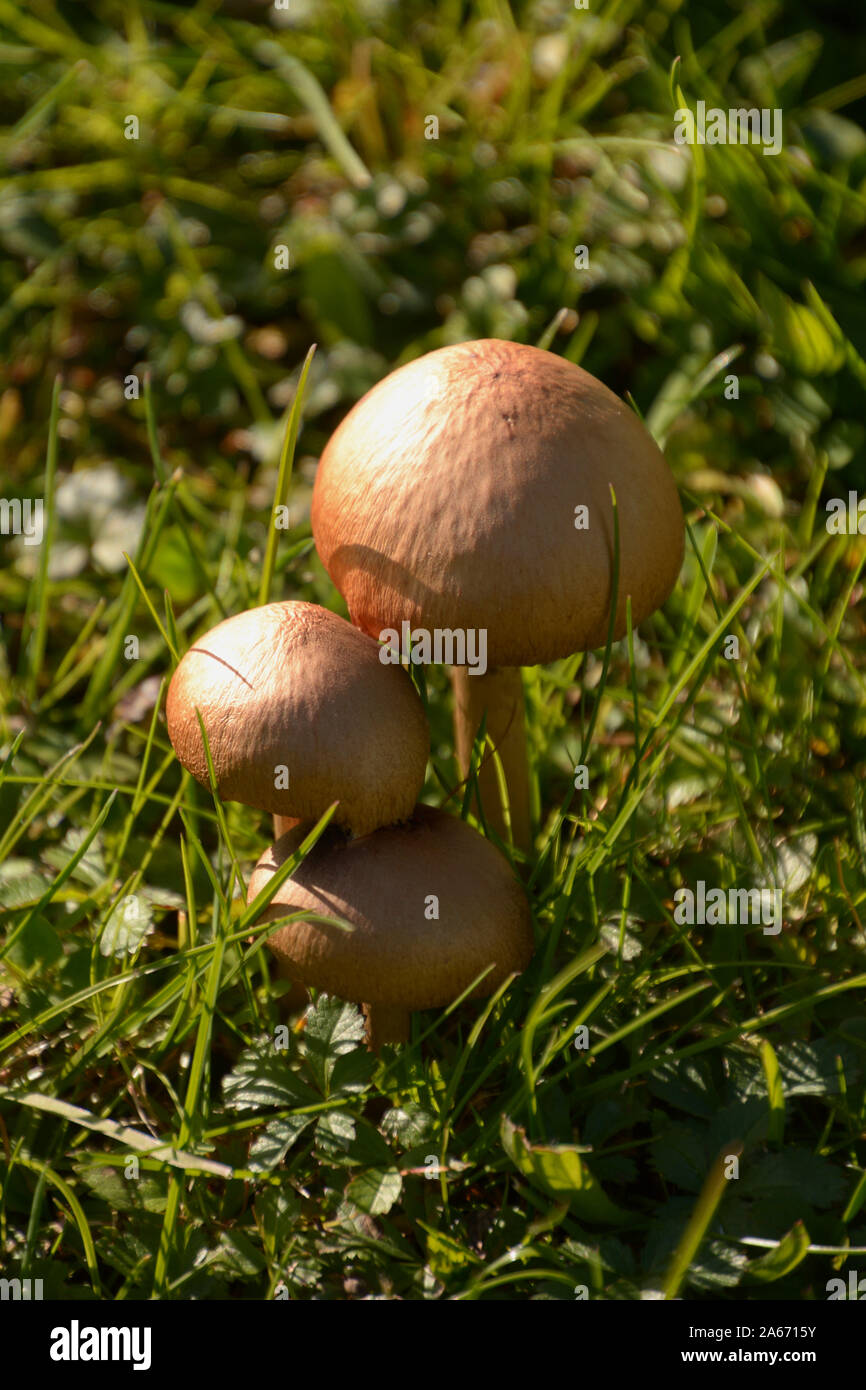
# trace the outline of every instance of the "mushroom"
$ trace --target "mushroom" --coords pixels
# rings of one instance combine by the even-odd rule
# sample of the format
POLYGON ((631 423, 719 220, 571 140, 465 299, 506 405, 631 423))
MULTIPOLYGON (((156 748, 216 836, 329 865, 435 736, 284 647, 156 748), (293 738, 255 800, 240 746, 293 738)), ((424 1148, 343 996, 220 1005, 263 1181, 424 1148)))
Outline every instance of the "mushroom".
POLYGON ((169 736, 180 762, 205 786, 211 785, 197 710, 206 731, 220 797, 273 813, 277 837, 294 826, 316 822, 333 802, 339 801, 333 822, 358 835, 410 816, 423 784, 430 740, 421 700, 404 671, 381 664, 377 645, 338 615, 309 602, 289 601, 265 605, 226 619, 196 641, 180 661, 169 687, 166 709, 169 736))
MULTIPOLYGON (((448 1005, 484 973, 470 997, 490 995, 514 972, 523 971, 533 952, 531 914, 524 891, 501 854, 466 823, 438 809, 420 804, 405 825, 384 827, 363 838, 349 840, 328 828, 291 876, 283 882, 259 919, 268 922, 298 911, 344 919, 354 930, 301 919, 277 929, 266 941, 293 980, 364 1005, 369 1046, 378 1051, 383 1043, 408 1040, 410 1011, 448 1005)), ((290 831, 261 856, 248 884, 249 903, 302 841, 301 831, 290 831)))
MULTIPOLYGON (((527 850, 531 846, 528 774, 520 666, 551 661, 607 642, 614 577, 614 517, 610 488, 616 493, 620 548, 614 639, 625 633, 628 596, 635 625, 663 604, 675 583, 683 557, 684 527, 677 491, 664 457, 637 417, 607 387, 577 366, 546 351, 506 341, 484 340, 455 344, 426 354, 386 376, 353 407, 328 442, 319 463, 312 504, 313 535, 323 563, 346 601, 352 622, 374 638, 406 622, 431 634, 485 632, 488 671, 451 661, 456 698, 457 749, 463 777, 482 716, 504 765, 515 844, 527 850)), ((488 823, 505 833, 494 763, 489 759, 478 778, 488 823)))

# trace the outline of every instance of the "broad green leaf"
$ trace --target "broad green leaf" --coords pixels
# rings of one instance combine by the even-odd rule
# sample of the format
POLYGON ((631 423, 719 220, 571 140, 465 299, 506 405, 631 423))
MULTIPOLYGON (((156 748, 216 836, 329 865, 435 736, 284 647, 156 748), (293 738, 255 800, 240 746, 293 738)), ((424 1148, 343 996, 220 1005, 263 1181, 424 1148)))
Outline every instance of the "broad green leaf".
POLYGON ((248 1166, 251 1171, 258 1172, 270 1171, 282 1161, 289 1149, 309 1125, 313 1123, 315 1115, 292 1115, 271 1120, 257 1136, 250 1149, 248 1166))
POLYGON ((402 1146, 409 1149, 421 1144, 431 1133, 434 1127, 434 1117, 417 1102, 409 1101, 386 1112, 381 1121, 381 1128, 387 1134, 397 1139, 402 1146))
POLYGON ((748 1266, 748 1256, 740 1247, 718 1240, 708 1240, 702 1246, 690 1265, 684 1277, 684 1283, 699 1289, 710 1291, 736 1287, 741 1281, 748 1266))
POLYGON ((697 1117, 708 1119, 718 1110, 719 1098, 714 1089, 710 1064, 703 1059, 690 1060, 664 1059, 650 1075, 649 1088, 653 1095, 666 1103, 697 1117))
MULTIPOLYGON (((858 1052, 847 1042, 834 1036, 810 1042, 798 1040, 778 1044, 776 1051, 780 1077, 786 1097, 810 1095, 829 1096, 838 1094, 840 1086, 837 1058, 840 1059, 849 1087, 862 1069, 858 1052)), ((766 1094, 766 1082, 763 1070, 754 1057, 732 1052, 729 1060, 731 1081, 738 1096, 743 1097, 766 1094)))
MULTIPOLYGON (((60 937, 45 917, 40 914, 32 917, 9 950, 8 957, 13 964, 26 971, 38 963, 45 967, 49 966, 64 956, 63 945, 60 937)), ((43 884, 37 899, 45 888, 43 884)))
POLYGON ((345 1195, 362 1210, 371 1215, 380 1215, 388 1212, 399 1198, 402 1191, 402 1178, 396 1170, 370 1169, 354 1178, 349 1184, 345 1195))
POLYGON ((367 1089, 371 1081, 377 1065, 377 1058, 364 1047, 358 1047, 337 1057, 334 1063, 330 1083, 330 1094, 334 1096, 344 1094, 359 1094, 367 1089))
POLYGON ((26 858, 10 857, 0 867, 0 908, 7 910, 32 905, 40 899, 45 891, 49 880, 34 861, 26 858))
POLYGON ((361 1047, 365 1032, 363 1017, 357 1006, 323 995, 308 1012, 303 1035, 303 1045, 308 1068, 323 1095, 330 1096, 332 1075, 338 1058, 361 1047))
POLYGON ((562 1254, 578 1263, 584 1263, 610 1273, 631 1276, 637 1272, 637 1265, 632 1250, 615 1236, 604 1236, 595 1246, 573 1238, 567 1238, 562 1245, 562 1254))
POLYGON ((262 1255, 242 1231, 235 1229, 223 1231, 220 1236, 218 1251, 212 1265, 220 1269, 227 1270, 236 1278, 249 1279, 261 1273, 266 1267, 266 1263, 262 1255))
POLYGON ((316 1125, 316 1145, 323 1156, 334 1161, 345 1161, 354 1140, 356 1132, 355 1119, 345 1111, 333 1110, 321 1116, 316 1125))
POLYGON ((838 1166, 804 1148, 787 1147, 780 1153, 767 1155, 744 1165, 741 1178, 741 1194, 755 1197, 791 1195, 820 1209, 827 1208, 842 1200, 848 1185, 844 1174, 838 1166))
POLYGON ((275 1050, 272 1038, 266 1037, 258 1040, 241 1054, 233 1070, 223 1080, 222 1085, 226 1106, 235 1111, 273 1109, 287 1109, 314 1104, 319 1098, 316 1092, 291 1070, 284 1053, 275 1050))
POLYGON ((699 1192, 705 1179, 709 1161, 706 1145, 701 1136, 707 1133, 705 1129, 677 1123, 671 1123, 666 1125, 651 1146, 651 1161, 656 1170, 664 1179, 689 1192, 699 1192))
POLYGON ((92 1158, 77 1160, 73 1166, 78 1177, 87 1188, 114 1209, 119 1211, 160 1213, 165 1211, 167 1186, 166 1174, 141 1169, 134 1165, 129 1164, 122 1168, 100 1164, 92 1158), (138 1175, 126 1177, 127 1171, 138 1175))
POLYGON ((424 1230, 427 1236, 426 1247, 427 1261, 434 1274, 439 1278, 445 1278, 456 1270, 481 1263, 476 1255, 446 1233, 432 1228, 423 1222, 418 1222, 419 1226, 424 1230))
POLYGON ((811 1241, 808 1231, 800 1220, 792 1228, 776 1245, 764 1255, 750 1262, 748 1269, 748 1279, 766 1283, 773 1282, 785 1276, 799 1264, 807 1255, 811 1241))
POLYGON ((134 954, 152 928, 152 915, 148 904, 142 894, 131 894, 120 899, 115 905, 100 934, 99 949, 102 955, 120 958, 128 954, 134 954))
POLYGON ((365 1168, 379 1168, 386 1169, 394 1166, 394 1154, 387 1142, 376 1126, 360 1116, 356 1122, 356 1134, 351 1146, 350 1157, 352 1162, 365 1168))
MULTIPOLYGON (((97 834, 72 871, 71 878, 85 884, 88 888, 102 887, 106 877, 106 867, 102 847, 102 836, 97 834)), ((42 858, 54 869, 63 871, 87 837, 88 828, 71 827, 66 833, 59 846, 51 846, 43 851, 42 858)))
POLYGON ((524 1132, 503 1115, 500 1130, 501 1141, 507 1154, 524 1175, 554 1198, 567 1198, 576 1214, 584 1220, 613 1223, 625 1220, 625 1213, 607 1197, 584 1162, 577 1146, 565 1144, 535 1145, 529 1143, 524 1132))

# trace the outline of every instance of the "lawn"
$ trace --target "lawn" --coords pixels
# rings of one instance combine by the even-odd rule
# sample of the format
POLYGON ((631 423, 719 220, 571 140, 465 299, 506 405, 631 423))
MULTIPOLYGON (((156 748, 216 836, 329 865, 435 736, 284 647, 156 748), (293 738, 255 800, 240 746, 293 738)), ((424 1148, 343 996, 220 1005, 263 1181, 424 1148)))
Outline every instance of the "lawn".
MULTIPOLYGON (((866 1262, 866 626, 862 604, 866 555, 866 31, 847 4, 670 0, 354 2, 0 0, 0 1274, 42 1280, 47 1300, 824 1300, 866 1262), (686 518, 684 565, 666 604, 616 642, 524 670, 533 844, 497 843, 530 900, 536 951, 527 969, 492 995, 413 1014, 411 1041, 368 1051, 360 1006, 314 990, 307 1004, 278 969, 245 888, 273 833, 270 815, 215 796, 180 767, 166 731, 165 694, 179 657, 218 622, 268 601, 303 600, 348 614, 314 547, 309 510, 319 457, 349 408, 389 372, 435 348, 488 337, 535 345, 586 369, 635 410, 667 458, 686 518), (677 142, 677 112, 777 112, 779 145, 677 142), (772 893, 779 915, 739 924, 699 908, 699 887, 772 893)), ((432 736, 421 800, 488 833, 456 764, 448 668, 411 666, 432 736)))

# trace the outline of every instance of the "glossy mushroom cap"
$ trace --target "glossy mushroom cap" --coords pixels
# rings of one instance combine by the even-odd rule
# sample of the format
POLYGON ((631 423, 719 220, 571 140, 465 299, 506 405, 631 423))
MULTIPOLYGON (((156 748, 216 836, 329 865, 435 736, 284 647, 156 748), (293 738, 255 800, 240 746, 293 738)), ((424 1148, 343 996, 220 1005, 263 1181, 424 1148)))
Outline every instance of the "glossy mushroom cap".
POLYGON ((169 736, 180 761, 202 785, 209 786, 205 749, 196 715, 197 706, 205 725, 220 797, 301 821, 316 821, 333 801, 340 800, 333 820, 358 835, 410 816, 423 784, 430 738, 421 700, 402 668, 381 664, 378 645, 336 614, 308 602, 271 603, 229 618, 198 639, 180 661, 169 687, 166 709, 169 736))
POLYGON ((312 504, 313 534, 322 561, 347 602, 353 623, 374 637, 406 620, 424 629, 487 629, 488 661, 493 666, 542 663, 607 642, 615 533, 609 484, 615 489, 619 513, 620 565, 615 637, 625 633, 626 598, 630 594, 635 625, 661 605, 673 588, 683 559, 684 529, 678 494, 664 457, 638 418, 605 386, 573 363, 533 347, 495 339, 457 344, 428 353, 388 375, 355 405, 330 439, 319 463, 312 504), (589 506, 589 529, 575 527, 575 507, 589 506))
MULTIPOLYGON (((272 920, 300 910, 343 919, 353 925, 353 932, 302 920, 283 926, 268 939, 268 945, 285 964, 286 973, 296 981, 356 1002, 411 1010, 444 1006, 460 995, 484 969, 492 966, 473 994, 488 996, 512 973, 524 970, 534 949, 528 900, 504 858, 488 842, 464 822, 439 810, 420 805, 406 825, 387 827, 354 842, 327 830, 291 878, 283 883, 260 920, 272 920), (438 902, 438 917, 430 916, 434 895, 438 902)), ((261 856, 248 887, 250 903, 303 838, 296 830, 284 836, 261 856)))

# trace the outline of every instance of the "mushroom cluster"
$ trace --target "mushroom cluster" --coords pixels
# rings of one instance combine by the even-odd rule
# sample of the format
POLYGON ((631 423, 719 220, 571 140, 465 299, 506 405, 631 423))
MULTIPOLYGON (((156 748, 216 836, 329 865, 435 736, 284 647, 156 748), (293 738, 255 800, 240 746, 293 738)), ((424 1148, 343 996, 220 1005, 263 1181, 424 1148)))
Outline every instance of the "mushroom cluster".
POLYGON ((522 667, 597 647, 625 633, 628 602, 635 625, 666 601, 680 569, 684 542, 683 512, 664 457, 636 416, 600 382, 573 364, 537 348, 497 340, 459 343, 427 354, 385 377, 352 408, 329 441, 319 462, 312 502, 312 531, 322 562, 348 605, 351 623, 308 602, 273 603, 224 621, 196 643, 174 672, 167 703, 168 732, 182 764, 204 785, 210 786, 204 727, 218 794, 273 813, 275 842, 258 861, 248 890, 251 902, 332 803, 339 803, 331 825, 271 901, 264 919, 310 914, 273 932, 268 941, 290 979, 364 1004, 371 1047, 407 1038, 411 1010, 444 1005, 464 993, 490 993, 529 962, 533 942, 527 897, 505 858, 465 822, 417 803, 426 769, 428 734, 422 705, 405 671, 383 662, 385 634, 404 633, 424 651, 451 651, 457 754, 464 778, 482 724, 502 766, 507 802, 502 801, 497 766, 489 758, 479 771, 478 788, 487 823, 525 852, 532 846, 522 667), (342 918, 350 932, 322 920, 342 918))
POLYGON ((262 920, 306 911, 320 919, 284 925, 267 940, 287 976, 297 984, 333 992, 364 1005, 370 1047, 408 1039, 410 1010, 448 1004, 467 991, 489 993, 528 963, 533 944, 529 906, 506 861, 473 829, 443 812, 416 805, 424 781, 429 739, 423 706, 405 671, 380 663, 378 644, 338 616, 309 602, 271 603, 227 619, 197 640, 180 661, 169 687, 166 710, 169 736, 180 762, 204 786, 214 785, 220 797, 272 813, 275 841, 258 862, 248 888, 250 902, 332 804, 338 803, 330 826, 292 876, 281 884, 262 920), (323 915, 343 919, 350 931, 320 920, 323 915))

